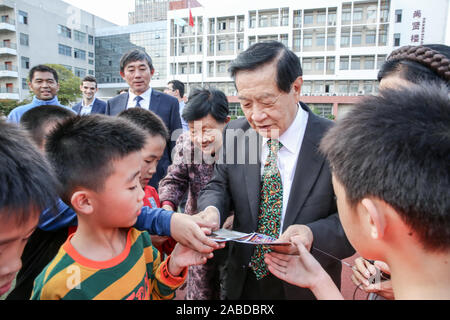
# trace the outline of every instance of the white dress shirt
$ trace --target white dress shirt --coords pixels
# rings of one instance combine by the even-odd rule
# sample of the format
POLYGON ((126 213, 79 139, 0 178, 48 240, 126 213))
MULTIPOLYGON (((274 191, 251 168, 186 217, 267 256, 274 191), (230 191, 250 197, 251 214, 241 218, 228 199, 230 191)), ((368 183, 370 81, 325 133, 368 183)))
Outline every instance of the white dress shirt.
MULTIPOLYGON (((278 152, 277 165, 280 172, 283 188, 283 202, 281 220, 280 230, 283 230, 283 226, 286 210, 295 173, 299 154, 303 140, 308 120, 308 112, 304 110, 299 106, 295 119, 287 130, 280 136, 279 140, 283 146, 278 152)), ((268 138, 263 138, 263 145, 261 153, 261 178, 264 170, 265 161, 268 155, 269 151, 267 144, 268 138)))
POLYGON ((95 97, 91 102, 92 103, 87 106, 84 105, 84 98, 81 102, 81 106, 80 115, 86 115, 91 113, 92 111, 93 105, 96 99, 95 97))
MULTIPOLYGON (((151 99, 152 88, 150 88, 142 94, 139 96, 143 98, 144 99, 140 101, 140 106, 144 109, 149 110, 150 103, 151 99)), ((137 95, 136 95, 129 90, 129 97, 127 105, 127 109, 135 107, 137 102, 135 99, 137 95)))

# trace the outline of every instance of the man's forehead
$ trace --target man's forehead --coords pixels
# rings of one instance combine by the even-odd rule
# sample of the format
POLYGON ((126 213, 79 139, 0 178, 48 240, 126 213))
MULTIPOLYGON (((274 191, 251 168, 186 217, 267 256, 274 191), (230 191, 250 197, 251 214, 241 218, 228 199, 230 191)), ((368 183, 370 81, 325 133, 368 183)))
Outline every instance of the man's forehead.
POLYGON ((147 61, 147 60, 143 59, 145 60, 140 60, 132 61, 128 63, 127 64, 125 67, 126 68, 134 67, 138 67, 144 65, 148 67, 149 67, 149 65, 147 61))
POLYGON ((94 82, 88 81, 84 81, 83 84, 83 86, 90 87, 96 87, 96 83, 94 82))
POLYGON ((55 78, 52 72, 44 71, 36 71, 33 76, 33 80, 39 79, 43 80, 47 80, 52 79, 50 80, 55 80, 55 78))

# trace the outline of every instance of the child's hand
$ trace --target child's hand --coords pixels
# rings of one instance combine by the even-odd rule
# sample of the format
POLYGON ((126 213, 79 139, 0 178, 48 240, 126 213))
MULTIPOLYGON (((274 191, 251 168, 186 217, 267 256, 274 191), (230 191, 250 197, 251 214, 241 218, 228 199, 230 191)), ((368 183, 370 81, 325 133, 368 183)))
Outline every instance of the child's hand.
POLYGON ((323 272, 325 272, 321 266, 313 256, 308 251, 303 244, 301 237, 296 236, 290 239, 292 243, 296 246, 299 252, 299 255, 288 255, 272 252, 265 255, 265 261, 267 264, 270 272, 282 280, 300 287, 309 288, 313 287, 317 282, 323 272))
POLYGON ((394 299, 394 295, 392 287, 392 284, 390 280, 385 280, 378 283, 369 283, 368 279, 372 278, 377 272, 376 267, 386 274, 390 274, 389 268, 387 264, 381 261, 377 261, 373 264, 366 260, 360 257, 355 260, 355 265, 353 268, 353 274, 351 278, 353 282, 356 286, 360 286, 365 292, 370 293, 375 293, 382 296, 387 299, 392 300, 394 299))
POLYGON ((291 238, 291 242, 298 248, 299 255, 288 255, 272 252, 265 256, 265 261, 267 264, 270 272, 280 279, 292 284, 300 287, 309 288, 318 299, 343 299, 342 295, 330 277, 315 258, 308 251, 303 244, 304 238, 297 236, 291 238))
POLYGON ((171 254, 169 262, 168 269, 171 274, 175 276, 179 276, 186 267, 193 265, 201 265, 206 263, 208 258, 209 259, 213 257, 213 253, 201 253, 197 251, 191 249, 178 243, 177 244, 171 254))
POLYGON ((205 233, 209 234, 211 229, 216 227, 216 223, 205 221, 198 217, 180 213, 173 213, 171 220, 171 235, 176 241, 185 246, 202 253, 209 253, 215 250, 224 247, 219 245, 214 241, 208 238, 205 233))

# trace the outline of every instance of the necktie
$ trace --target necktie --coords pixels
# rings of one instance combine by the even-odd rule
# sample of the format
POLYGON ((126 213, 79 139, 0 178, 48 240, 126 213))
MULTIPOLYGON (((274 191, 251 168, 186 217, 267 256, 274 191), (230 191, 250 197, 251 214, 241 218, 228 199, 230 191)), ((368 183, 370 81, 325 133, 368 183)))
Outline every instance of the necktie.
POLYGON ((141 107, 140 102, 144 99, 140 96, 137 96, 133 99, 137 102, 136 103, 135 107, 140 108, 142 108, 142 105, 141 107))
MULTIPOLYGON (((281 177, 277 164, 277 157, 278 151, 282 146, 281 142, 275 139, 270 139, 267 143, 269 148, 269 152, 264 167, 262 179, 260 207, 258 219, 258 232, 270 236, 274 238, 278 238, 280 230, 281 220, 281 216, 283 201, 283 189, 281 177)), ((250 261, 250 265, 259 281, 269 273, 266 263, 264 261, 264 254, 271 251, 269 248, 262 245, 257 245, 250 261)))

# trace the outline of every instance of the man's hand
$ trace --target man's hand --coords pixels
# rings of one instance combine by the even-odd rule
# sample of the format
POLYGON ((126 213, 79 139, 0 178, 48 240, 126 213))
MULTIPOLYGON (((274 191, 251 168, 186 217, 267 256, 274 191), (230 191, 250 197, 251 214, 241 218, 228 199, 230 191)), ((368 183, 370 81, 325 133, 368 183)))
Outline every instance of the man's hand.
POLYGON ((200 217, 191 216, 186 214, 178 213, 173 213, 171 220, 171 236, 178 242, 185 246, 201 253, 209 253, 217 249, 223 248, 223 246, 208 238, 205 234, 210 234, 212 229, 217 228, 218 223, 211 222, 200 217))
POLYGON ((175 247, 171 254, 168 266, 169 273, 175 276, 179 276, 185 268, 194 265, 201 265, 206 263, 208 258, 209 259, 213 257, 213 253, 201 253, 184 246, 178 243, 175 247))
MULTIPOLYGON (((286 230, 279 238, 276 242, 292 242, 292 237, 298 237, 298 240, 301 241, 308 251, 310 251, 312 246, 313 238, 313 234, 311 230, 308 226, 304 225, 290 225, 286 230)), ((290 246, 274 246, 273 251, 285 254, 295 255, 299 254, 297 246, 292 243, 290 246)))
POLYGON ((209 206, 204 210, 193 216, 194 217, 198 219, 204 223, 209 223, 215 226, 216 227, 211 228, 211 231, 215 231, 219 229, 220 217, 218 210, 214 207, 213 206, 209 206))

